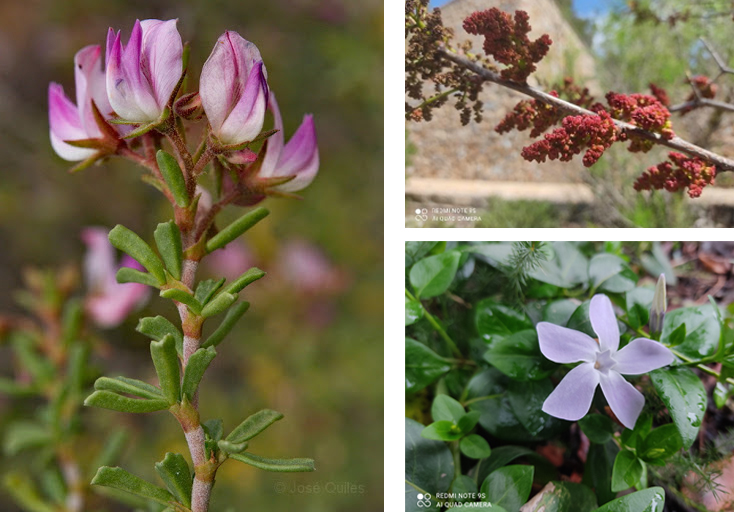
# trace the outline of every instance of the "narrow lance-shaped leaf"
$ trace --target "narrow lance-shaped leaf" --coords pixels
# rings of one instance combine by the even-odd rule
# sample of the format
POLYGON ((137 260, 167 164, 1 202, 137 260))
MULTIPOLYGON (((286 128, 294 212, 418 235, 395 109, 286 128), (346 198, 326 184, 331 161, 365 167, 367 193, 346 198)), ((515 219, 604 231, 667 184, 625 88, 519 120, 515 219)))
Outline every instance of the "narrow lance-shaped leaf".
POLYGON ((315 470, 313 459, 304 458, 282 459, 265 458, 248 453, 242 453, 240 454, 229 454, 229 458, 245 463, 263 470, 275 472, 309 472, 315 470))
POLYGON ((229 454, 236 453, 240 453, 246 450, 249 444, 247 441, 240 443, 234 443, 224 440, 220 440, 217 444, 221 450, 229 454))
POLYGON ((178 163, 174 157, 163 150, 159 150, 156 155, 157 162, 162 175, 178 206, 183 207, 187 207, 190 201, 186 187, 185 179, 178 163))
POLYGON ((211 362, 216 355, 216 350, 212 347, 198 349, 189 359, 184 374, 182 389, 182 393, 192 400, 195 394, 203 375, 211 362))
POLYGON ((175 288, 171 288, 161 291, 160 296, 166 298, 185 304, 194 314, 201 314, 202 310, 201 304, 190 294, 185 291, 175 288))
POLYGON ((180 397, 180 373, 179 362, 175 347, 175 343, 172 336, 166 335, 162 340, 151 342, 150 348, 153 361, 163 394, 171 405, 177 403, 180 397))
POLYGON ((247 302, 240 302, 228 310, 228 311, 223 320, 217 328, 207 339, 202 345, 203 348, 212 346, 216 346, 223 341, 223 340, 236 324, 237 322, 249 308, 250 304, 247 302))
POLYGON ((260 279, 266 275, 265 272, 255 267, 248 270, 226 287, 224 291, 234 294, 238 293, 247 286, 253 282, 260 279))
POLYGON ((112 245, 117 248, 128 254, 140 263, 157 279, 159 284, 164 284, 166 280, 165 270, 161 261, 148 244, 134 232, 119 224, 109 232, 108 237, 112 245))
POLYGON ((95 476, 92 480, 91 484, 109 487, 117 489, 149 499, 153 500, 164 505, 168 505, 176 499, 167 491, 152 484, 133 475, 121 468, 104 466, 100 468, 95 476))
POLYGON ((136 330, 141 333, 144 334, 157 341, 161 340, 165 335, 169 334, 173 337, 176 344, 176 348, 179 355, 182 355, 183 335, 169 320, 161 316, 154 317, 147 317, 140 319, 136 330))
POLYGON ((238 443, 249 440, 256 436, 276 421, 283 419, 283 414, 269 409, 264 409, 248 417, 227 436, 226 440, 234 443, 238 443))
POLYGON ((165 456, 163 460, 155 464, 155 469, 169 490, 179 502, 190 508, 191 508, 192 480, 190 468, 182 454, 168 452, 165 456))
POLYGON ((218 290, 222 287, 226 279, 222 278, 217 281, 211 279, 200 281, 197 286, 195 292, 195 298, 203 305, 207 304, 218 290))
POLYGON ((224 291, 219 294, 205 306, 201 309, 201 315, 205 318, 216 315, 228 309, 237 299, 237 295, 224 291))
POLYGON ((95 382, 94 386, 95 390, 105 391, 111 391, 117 393, 131 394, 142 398, 153 399, 163 399, 164 397, 160 389, 140 380, 123 377, 109 378, 111 377, 100 377, 95 382))
POLYGON ((151 274, 139 271, 139 270, 127 267, 121 267, 116 274, 116 279, 118 283, 138 283, 157 288, 159 287, 159 281, 151 274))
POLYGON ((25 449, 51 444, 53 440, 52 432, 46 426, 39 423, 28 421, 19 421, 10 424, 7 428, 3 442, 3 447, 4 453, 11 456, 16 454, 25 449))
POLYGON ((258 207, 242 216, 223 229, 206 243, 206 248, 207 252, 211 252, 215 250, 223 247, 244 233, 269 214, 268 210, 262 207, 258 207))
MULTIPOLYGON (((126 430, 122 428, 115 429, 111 435, 106 436, 105 442, 101 450, 96 457, 93 464, 90 466, 90 470, 96 472, 96 468, 103 466, 107 466, 115 463, 122 453, 129 436, 126 430)), ((94 475, 89 473, 88 479, 91 480, 94 475)))
POLYGON ((182 244, 180 230, 173 221, 163 223, 159 223, 155 231, 154 236, 157 247, 165 265, 171 275, 176 279, 181 279, 183 256, 182 244))
POLYGON ((122 396, 110 391, 103 390, 94 392, 85 400, 84 405, 112 410, 120 412, 141 413, 153 412, 166 409, 170 406, 168 400, 164 399, 136 399, 122 396))

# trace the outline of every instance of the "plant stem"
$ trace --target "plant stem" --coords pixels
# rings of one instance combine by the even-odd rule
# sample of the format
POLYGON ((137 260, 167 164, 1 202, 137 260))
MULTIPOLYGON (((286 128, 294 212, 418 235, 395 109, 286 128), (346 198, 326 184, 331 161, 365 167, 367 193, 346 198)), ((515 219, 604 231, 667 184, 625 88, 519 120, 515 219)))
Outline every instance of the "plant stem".
POLYGON ((423 305, 405 288, 405 293, 408 298, 420 304, 424 312, 424 315, 429 322, 444 340, 452 351, 457 355, 459 359, 464 360, 463 355, 456 344, 446 332, 435 317, 429 313, 423 305))

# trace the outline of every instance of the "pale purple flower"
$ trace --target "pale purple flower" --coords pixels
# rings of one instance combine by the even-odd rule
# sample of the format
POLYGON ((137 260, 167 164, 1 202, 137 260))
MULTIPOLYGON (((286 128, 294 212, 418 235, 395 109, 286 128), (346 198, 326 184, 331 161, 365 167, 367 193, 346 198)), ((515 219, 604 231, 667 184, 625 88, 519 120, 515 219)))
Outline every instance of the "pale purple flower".
POLYGON ((203 67, 200 79, 199 94, 213 134, 223 145, 234 145, 254 140, 261 131, 268 102, 267 73, 258 48, 235 32, 227 30, 217 41, 212 52, 203 67))
POLYGON ((582 363, 570 371, 545 401, 541 410, 552 416, 572 421, 580 420, 589 410, 596 388, 599 384, 613 412, 625 427, 632 430, 644 405, 644 396, 621 376, 642 374, 672 363, 675 358, 668 348, 653 340, 642 338, 635 339, 618 351, 620 335, 616 317, 610 300, 606 295, 598 294, 592 298, 589 311, 590 322, 598 337, 598 341, 583 333, 547 322, 541 322, 537 324, 540 349, 544 356, 554 362, 565 364, 579 361, 582 363))
POLYGON ((319 154, 317 144, 315 128, 312 114, 305 115, 301 124, 288 142, 284 145, 283 123, 275 96, 271 92, 269 105, 274 117, 274 128, 279 130, 267 139, 264 159, 258 175, 265 178, 295 176, 292 180, 272 188, 285 192, 291 192, 303 189, 311 183, 319 169, 319 154))
POLYGON ((131 257, 124 255, 118 266, 116 262, 115 250, 108 240, 108 231, 102 228, 87 228, 82 231, 81 238, 87 246, 87 250, 84 261, 84 268, 88 291, 85 308, 95 324, 103 328, 109 328, 120 324, 131 312, 144 304, 149 295, 149 290, 146 285, 135 283, 117 283, 116 278, 117 270, 122 267, 127 267, 139 270, 144 270, 142 266, 131 257))
POLYGON ((108 117, 111 110, 106 91, 105 76, 101 61, 101 49, 99 45, 90 45, 79 50, 74 57, 76 105, 66 96, 61 85, 56 83, 50 83, 48 92, 50 135, 52 147, 61 158, 70 161, 80 161, 90 157, 96 153, 96 149, 75 147, 63 141, 101 138, 102 134, 95 120, 92 108, 92 101, 94 101, 101 114, 108 117))
POLYGON ((107 39, 107 59, 106 82, 109 101, 116 114, 124 120, 142 123, 150 123, 158 120, 166 108, 183 71, 182 55, 183 49, 181 37, 176 28, 177 19, 164 21, 150 19, 136 22, 127 45, 122 45, 120 32, 115 33, 110 27, 107 39))

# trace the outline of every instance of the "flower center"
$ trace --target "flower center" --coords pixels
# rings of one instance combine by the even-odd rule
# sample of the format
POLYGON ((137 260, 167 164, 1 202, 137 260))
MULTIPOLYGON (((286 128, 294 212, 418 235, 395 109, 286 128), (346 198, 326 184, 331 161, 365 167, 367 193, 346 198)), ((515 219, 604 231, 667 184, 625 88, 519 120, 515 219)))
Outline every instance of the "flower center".
POLYGON ((594 365, 594 368, 604 373, 605 373, 614 368, 616 362, 612 356, 612 350, 607 350, 602 352, 597 353, 596 361, 594 365))

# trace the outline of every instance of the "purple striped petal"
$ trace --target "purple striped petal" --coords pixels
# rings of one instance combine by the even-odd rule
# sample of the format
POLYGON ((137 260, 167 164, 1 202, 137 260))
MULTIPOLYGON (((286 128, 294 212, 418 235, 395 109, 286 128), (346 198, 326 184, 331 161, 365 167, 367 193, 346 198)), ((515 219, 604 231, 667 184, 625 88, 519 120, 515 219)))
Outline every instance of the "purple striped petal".
POLYGON ((168 104, 174 89, 181 77, 183 64, 182 60, 183 48, 181 37, 176 28, 177 19, 165 21, 155 20, 145 20, 140 23, 143 35, 143 43, 141 60, 142 74, 148 77, 153 94, 157 103, 158 109, 162 111, 168 104))
POLYGON ((267 103, 268 88, 267 83, 263 74, 263 65, 260 61, 255 66, 249 76, 243 93, 235 106, 219 129, 215 134, 224 144, 236 144, 253 140, 262 130, 267 103))
POLYGON ((644 396, 631 384, 624 379, 620 374, 615 371, 608 371, 606 374, 599 372, 601 388, 608 403, 613 412, 624 426, 630 429, 634 429, 635 424, 644 406, 644 396))
POLYGON ((591 300, 589 312, 590 321, 593 328, 599 339, 601 350, 608 350, 617 351, 619 344, 619 339, 620 335, 616 317, 610 300, 606 295, 600 294, 596 294, 591 300))
POLYGON ((97 45, 89 45, 75 54, 75 82, 77 101, 77 105, 83 125, 87 134, 88 138, 96 138, 102 136, 93 114, 92 101, 96 104, 103 116, 108 117, 112 109, 107 98, 105 73, 101 66, 101 47, 97 45))
POLYGON ((540 349, 544 356, 550 360, 559 363, 571 363, 579 361, 594 362, 599 351, 599 347, 597 343, 594 339, 587 335, 578 331, 546 322, 539 322, 536 327, 537 329, 540 349))
POLYGON ((65 143, 66 140, 78 140, 88 138, 87 134, 82 124, 78 109, 66 96, 61 85, 54 83, 50 83, 48 92, 50 136, 52 146, 56 153, 62 158, 69 161, 78 161, 86 159, 94 154, 95 150, 84 148, 78 148, 65 143))
POLYGON ((599 382, 599 372, 595 370, 592 363, 582 363, 569 372, 544 402, 542 410, 552 416, 571 421, 579 420, 589 411, 595 390, 599 382))
POLYGON ((637 375, 649 372, 672 363, 674 361, 674 357, 670 350, 660 343, 649 339, 639 338, 634 340, 617 352, 614 356, 616 363, 615 370, 624 375, 637 375))

